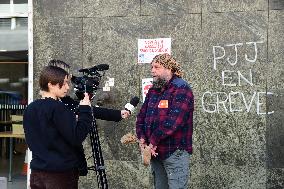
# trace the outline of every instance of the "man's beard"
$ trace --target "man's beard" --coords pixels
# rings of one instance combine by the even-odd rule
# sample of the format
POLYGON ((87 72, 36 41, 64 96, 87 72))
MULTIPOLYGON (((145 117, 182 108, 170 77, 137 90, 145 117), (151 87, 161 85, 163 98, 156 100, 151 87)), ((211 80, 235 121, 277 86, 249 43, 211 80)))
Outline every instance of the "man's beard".
POLYGON ((153 85, 152 88, 157 89, 161 89, 166 85, 167 81, 164 79, 162 79, 158 78, 158 79, 153 81, 153 85))

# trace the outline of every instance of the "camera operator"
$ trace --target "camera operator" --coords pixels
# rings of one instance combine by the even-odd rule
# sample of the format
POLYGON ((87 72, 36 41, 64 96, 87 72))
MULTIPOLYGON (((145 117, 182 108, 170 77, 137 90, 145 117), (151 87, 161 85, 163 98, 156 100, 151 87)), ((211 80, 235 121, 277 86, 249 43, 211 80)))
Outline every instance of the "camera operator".
MULTIPOLYGON (((93 114, 96 119, 99 119, 109 121, 113 121, 117 122, 130 116, 130 112, 126 110, 118 110, 105 108, 93 106, 93 114)), ((61 60, 53 59, 49 61, 48 65, 53 66, 59 67, 65 70, 69 73, 70 73, 70 65, 61 60)), ((61 99, 64 103, 72 108, 73 107, 77 105, 77 102, 73 100, 70 96, 66 96, 61 99)))
MULTIPOLYGON (((119 110, 104 108, 93 106, 92 105, 93 114, 94 118, 109 121, 113 121, 117 122, 130 116, 130 112, 126 110, 119 110)), ((88 169, 85 155, 83 145, 79 146, 81 147, 76 147, 77 155, 80 160, 78 165, 79 169, 79 175, 82 176, 86 176, 88 172, 88 169)), ((71 66, 61 60, 58 60, 54 59, 49 61, 48 65, 59 67, 65 70, 69 73, 70 67, 71 66)), ((72 110, 76 109, 73 107, 77 107, 78 102, 73 99, 69 96, 65 96, 60 100, 72 110)))
POLYGON ((83 142, 87 136, 92 126, 93 117, 92 116, 91 105, 88 94, 85 94, 84 98, 80 101, 78 109, 78 119, 76 120, 75 114, 58 99, 66 95, 69 89, 69 76, 68 72, 61 68, 53 66, 45 66, 40 74, 39 83, 42 97, 29 104, 24 113, 23 123, 26 141, 29 147, 32 152, 30 185, 31 189, 37 189, 41 188, 48 189, 53 189, 57 188, 64 189, 77 189, 78 185, 79 173, 78 169, 80 160, 79 158, 77 149, 81 147, 83 142))

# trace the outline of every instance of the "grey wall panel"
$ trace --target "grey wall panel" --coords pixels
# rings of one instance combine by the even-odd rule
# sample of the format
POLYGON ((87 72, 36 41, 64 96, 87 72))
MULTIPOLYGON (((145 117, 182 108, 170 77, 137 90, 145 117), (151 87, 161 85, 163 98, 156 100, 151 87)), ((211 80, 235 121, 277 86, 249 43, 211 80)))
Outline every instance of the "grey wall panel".
POLYGON ((62 59, 71 65, 73 70, 77 70, 77 68, 82 68, 82 18, 59 18, 49 19, 43 18, 35 21, 34 24, 34 35, 35 57, 37 59, 45 59, 47 62, 42 64, 47 64, 50 59, 55 58, 62 59))
POLYGON ((35 18, 40 17, 82 17, 84 14, 84 1, 80 0, 59 0, 61 1, 55 0, 50 0, 46 1, 33 1, 33 5, 34 9, 33 15, 35 18))
POLYGON ((283 116, 284 102, 283 97, 284 92, 283 88, 284 72, 284 44, 283 38, 284 28, 283 22, 284 16, 283 11, 269 11, 269 20, 268 55, 269 59, 268 66, 269 69, 267 73, 267 88, 269 92, 274 93, 268 97, 267 102, 268 109, 272 110, 275 112, 267 116, 267 127, 266 131, 267 139, 267 153, 268 181, 268 188, 283 188, 284 186, 283 174, 284 162, 283 158, 284 154, 284 131, 283 133, 284 125, 284 120, 283 116))
POLYGON ((52 0, 50 1, 34 1, 33 5, 35 9, 34 17, 43 17, 41 16, 50 17, 94 17, 117 16, 130 16, 139 15, 140 11, 140 3, 138 0, 132 1, 126 1, 120 0, 114 1, 110 1, 104 0, 106 1, 80 0, 62 0, 60 1, 52 0))
POLYGON ((282 168, 275 168, 271 169, 268 169, 267 174, 268 175, 267 184, 266 188, 269 189, 277 189, 284 188, 284 176, 283 178, 284 173, 284 169, 282 168))
POLYGON ((267 10, 268 4, 268 0, 224 0, 218 0, 220 1, 212 0, 203 0, 203 4, 202 11, 205 12, 225 12, 246 11, 263 10, 267 10))
POLYGON ((284 40, 283 36, 284 30, 284 12, 282 11, 271 10, 269 13, 268 40, 268 52, 269 64, 267 65, 268 69, 267 76, 268 88, 271 89, 283 89, 284 85, 284 40))
POLYGON ((116 16, 136 16, 140 14, 140 0, 114 0, 110 1, 106 0, 95 1, 91 0, 81 2, 84 4, 84 17, 95 17, 116 16))
POLYGON ((158 1, 156 0, 141 0, 141 15, 159 15, 176 14, 174 15, 180 14, 199 13, 201 13, 202 1, 194 0, 177 0, 179 1, 173 0, 158 1))
POLYGON ((206 165, 198 164, 194 164, 191 171, 197 173, 191 176, 191 184, 190 189, 200 189, 215 188, 213 189, 222 188, 240 188, 261 189, 265 189, 266 185, 265 175, 266 177, 266 171, 264 167, 252 167, 246 166, 236 167, 227 165, 223 165, 215 164, 210 166, 206 165))
MULTIPOLYGON (((42 17, 39 19, 35 19, 34 24, 34 69, 35 67, 34 76, 35 81, 34 84, 34 88, 37 92, 33 95, 38 96, 39 87, 38 86, 38 82, 39 70, 41 70, 43 66, 46 66, 51 59, 59 59, 64 61, 71 66, 71 71, 74 75, 78 74, 77 70, 81 68, 83 64, 82 61, 82 18, 54 18, 47 19, 46 17, 42 17)), ((73 90, 71 90, 69 95, 75 96, 73 90)))
POLYGON ((196 112, 195 144, 193 160, 197 165, 204 164, 205 168, 201 173, 201 177, 195 176, 193 181, 198 184, 194 188, 237 188, 247 186, 250 188, 261 188, 265 187, 265 144, 265 130, 266 128, 264 115, 258 115, 258 103, 262 103, 260 112, 265 114, 266 92, 266 71, 265 67, 267 59, 267 12, 253 12, 225 13, 213 13, 203 14, 202 19, 202 44, 203 60, 202 64, 195 67, 195 72, 199 73, 199 78, 193 82, 197 85, 196 102, 196 112), (239 72, 252 82, 249 83, 243 81, 238 74, 239 72), (249 107, 244 104, 249 101, 253 101, 253 105, 249 107), (260 101, 256 97, 258 92, 262 92, 260 101), (250 168, 262 171, 250 173, 250 168), (254 63, 247 60, 251 60, 255 59, 254 63), (257 49, 257 56, 255 48, 254 43, 257 49), (217 103, 223 101, 225 103, 217 103))
POLYGON ((284 8, 284 1, 282 0, 269 0, 269 6, 270 10, 283 10, 284 8))

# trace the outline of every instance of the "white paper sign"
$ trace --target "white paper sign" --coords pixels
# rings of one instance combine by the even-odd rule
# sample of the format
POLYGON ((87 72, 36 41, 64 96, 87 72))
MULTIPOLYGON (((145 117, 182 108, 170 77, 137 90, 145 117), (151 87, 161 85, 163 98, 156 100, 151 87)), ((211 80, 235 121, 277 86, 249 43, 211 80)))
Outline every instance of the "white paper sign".
POLYGON ((104 88, 103 86, 103 91, 110 91, 110 87, 109 86, 105 86, 104 88))
POLYGON ((143 79, 142 80, 142 92, 143 102, 144 102, 146 95, 147 94, 149 89, 152 87, 153 83, 153 78, 145 78, 143 79))
POLYGON ((109 82, 108 80, 109 84, 110 87, 114 86, 114 78, 109 78, 109 82))
POLYGON ((138 39, 138 63, 151 63, 152 59, 157 55, 159 54, 166 53, 171 54, 171 38, 158 38, 154 39, 138 39))

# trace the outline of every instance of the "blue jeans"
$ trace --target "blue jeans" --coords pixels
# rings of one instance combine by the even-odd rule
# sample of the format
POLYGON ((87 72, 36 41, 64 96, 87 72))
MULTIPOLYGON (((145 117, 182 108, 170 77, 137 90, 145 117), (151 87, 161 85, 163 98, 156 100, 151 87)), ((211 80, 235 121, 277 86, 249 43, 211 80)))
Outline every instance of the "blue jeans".
POLYGON ((188 187, 189 171, 189 154, 187 151, 183 150, 176 150, 170 157, 164 160, 151 159, 151 167, 154 180, 155 189, 185 189, 188 187))

